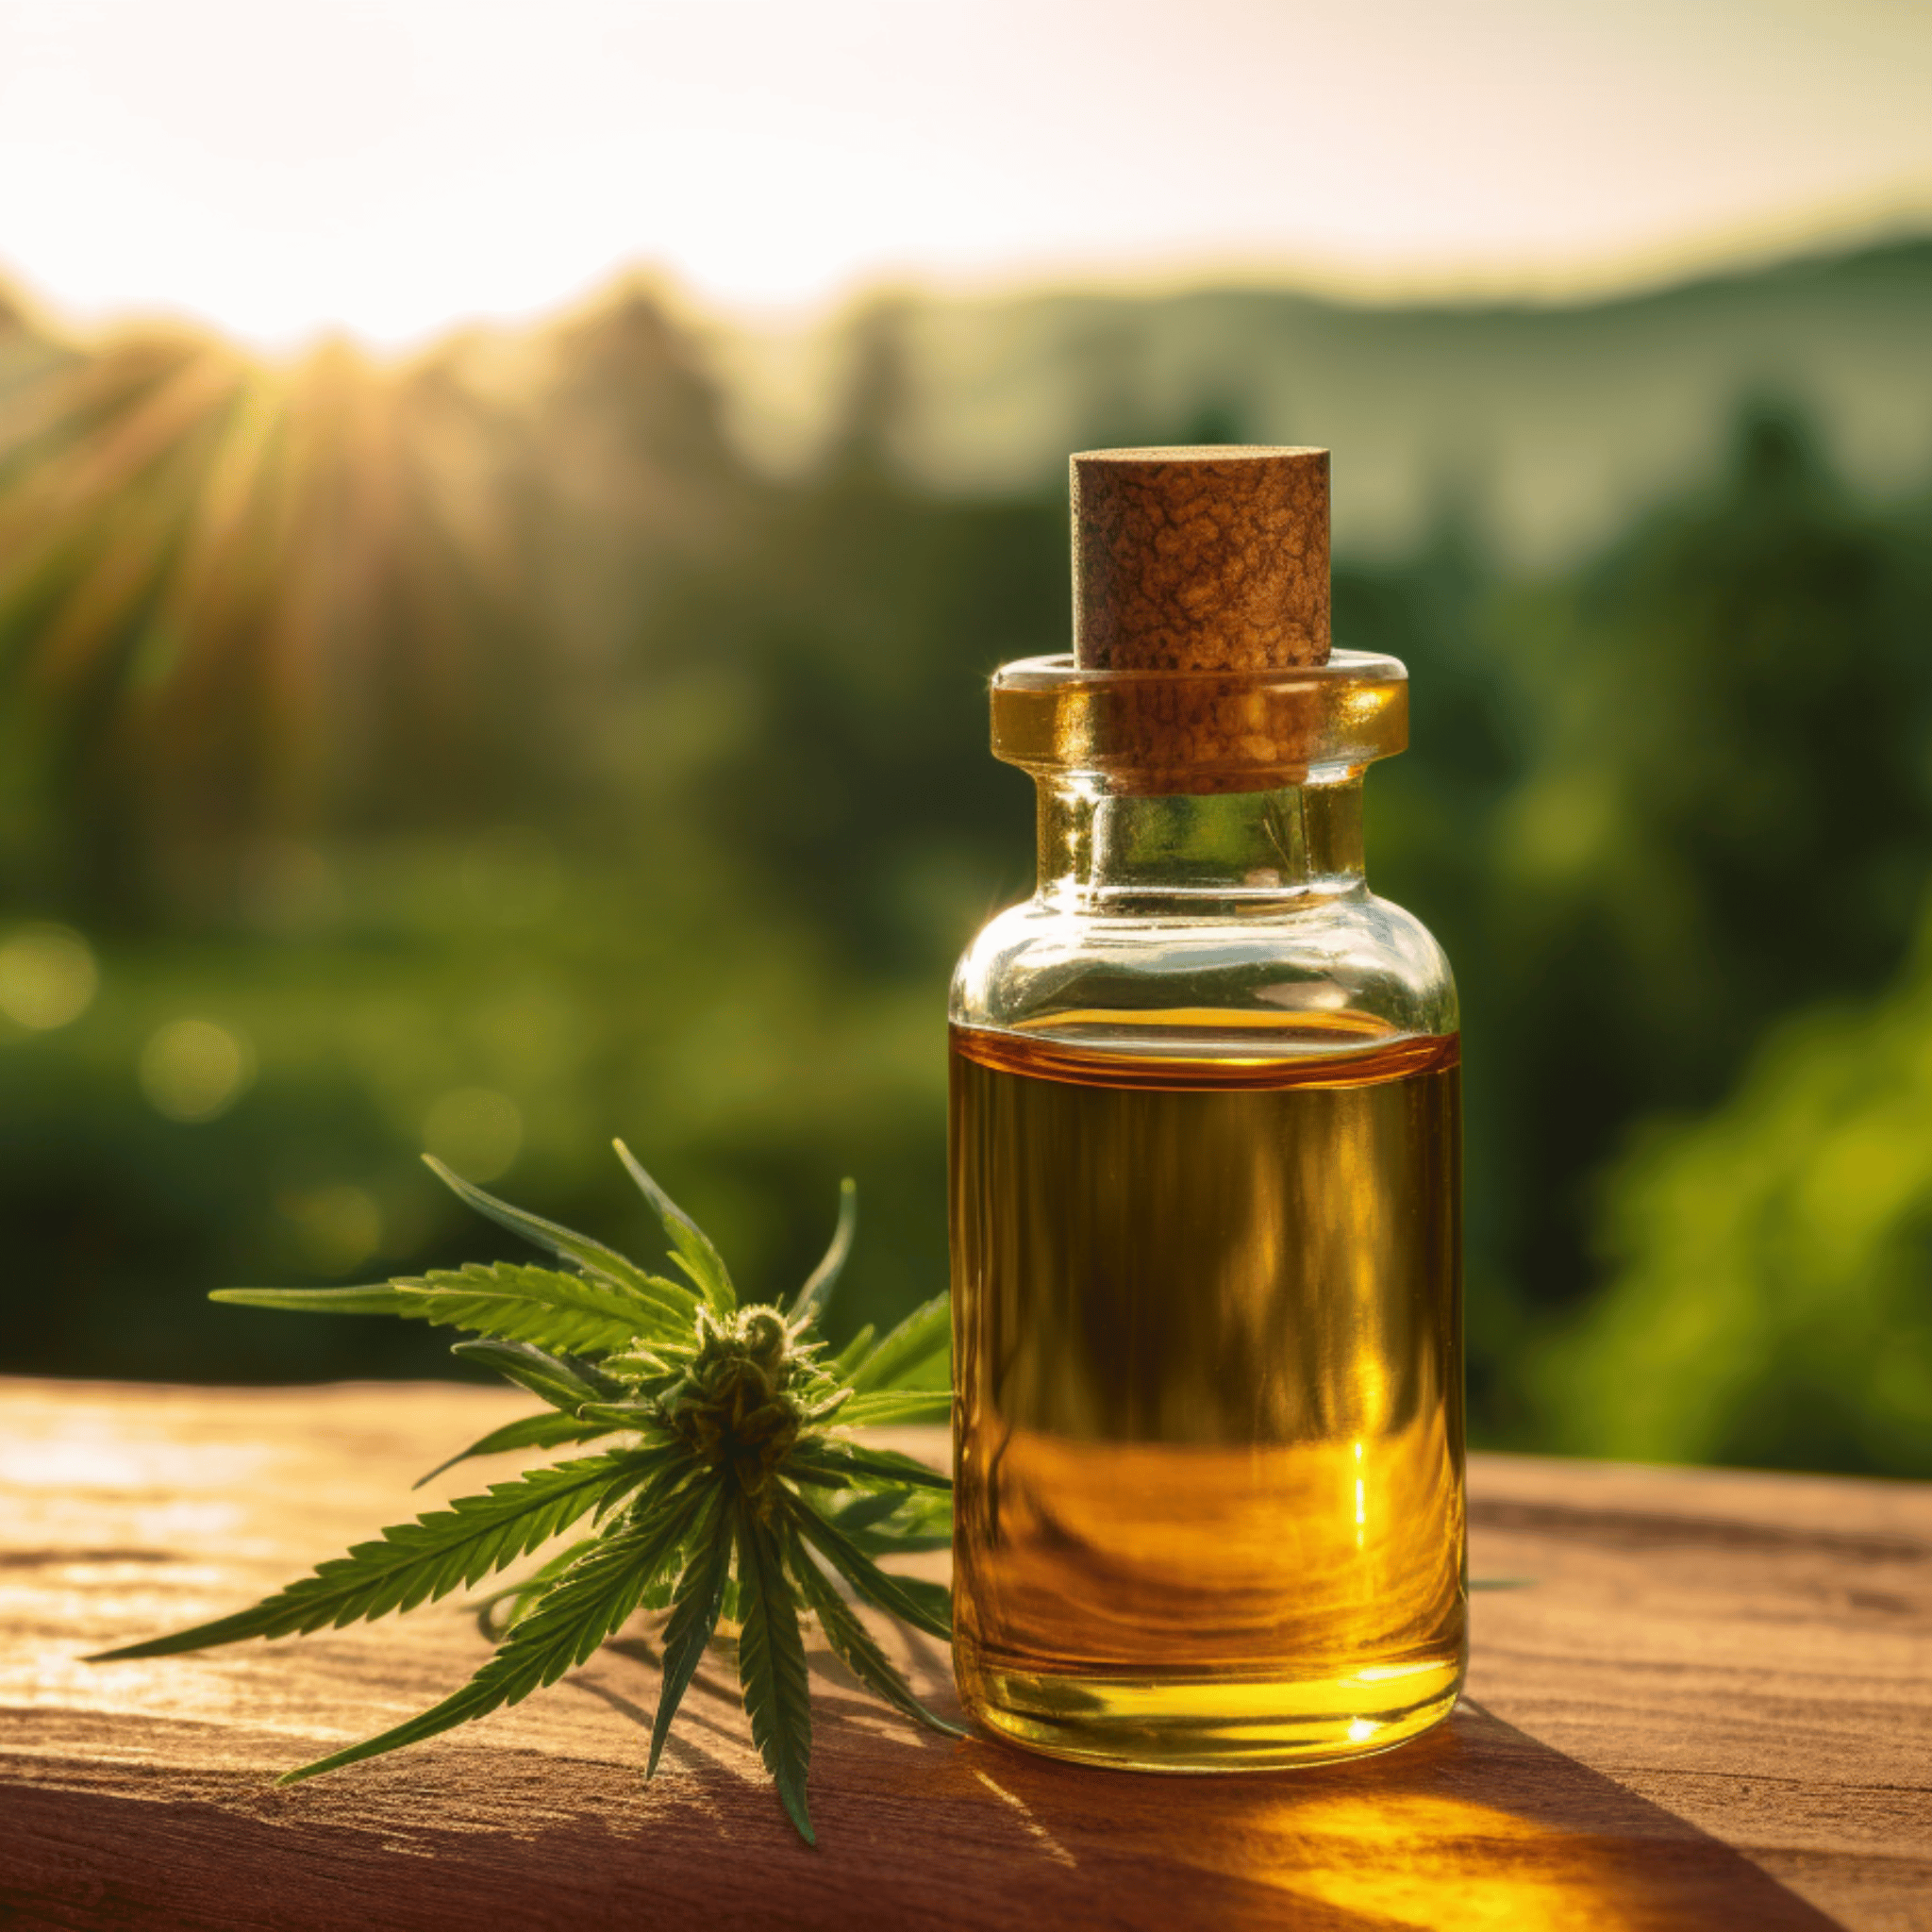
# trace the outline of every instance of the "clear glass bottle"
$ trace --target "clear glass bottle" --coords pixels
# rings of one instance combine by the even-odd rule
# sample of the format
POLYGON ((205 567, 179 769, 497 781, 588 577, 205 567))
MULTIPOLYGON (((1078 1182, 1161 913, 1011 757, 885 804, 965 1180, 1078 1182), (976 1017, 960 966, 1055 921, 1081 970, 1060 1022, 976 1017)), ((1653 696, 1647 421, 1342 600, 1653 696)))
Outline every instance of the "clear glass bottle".
POLYGON ((1459 1054, 1455 990, 1444 955, 1417 920, 1367 890, 1360 832, 1363 769, 1407 742, 1407 673, 1391 659, 1335 652, 1323 663, 1260 671, 1093 669, 1049 658, 1006 667, 992 689, 994 754, 1029 771, 1039 786, 1039 877, 1035 897, 992 918, 965 951, 952 989, 951 1206, 956 1379, 956 1672, 968 1711, 1001 1737, 1058 1756, 1148 1770, 1261 1768, 1355 1756, 1398 1743, 1445 1715, 1459 1692, 1466 1657, 1461 1342, 1459 1054))

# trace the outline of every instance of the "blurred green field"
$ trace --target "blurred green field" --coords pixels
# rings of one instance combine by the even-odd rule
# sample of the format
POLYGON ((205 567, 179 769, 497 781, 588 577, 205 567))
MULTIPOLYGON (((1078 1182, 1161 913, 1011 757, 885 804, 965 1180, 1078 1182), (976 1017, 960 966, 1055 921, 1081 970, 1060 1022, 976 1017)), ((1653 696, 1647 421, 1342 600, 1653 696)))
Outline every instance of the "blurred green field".
MULTIPOLYGON (((621 1133, 718 1239, 748 1289, 789 1287, 823 1248, 841 1173, 858 1177, 862 1233, 834 1331, 889 1317, 944 1285, 943 993, 952 958, 981 917, 1030 886, 1030 788, 987 755, 984 678, 1004 658, 1066 647, 1065 506, 1057 480, 947 478, 919 458, 921 376, 907 338, 862 317, 821 434, 779 466, 747 443, 725 355, 634 289, 548 330, 460 339, 406 367, 373 367, 340 343, 274 370, 195 335, 156 330, 83 345, 18 315, 0 325, 0 1181, 7 1232, 0 1369, 206 1380, 442 1373, 442 1344, 378 1323, 302 1324, 204 1302, 217 1284, 348 1281, 501 1252, 420 1167, 425 1146, 528 1205, 618 1241, 646 1241, 646 1214, 608 1152, 621 1133)), ((1370 877, 1443 937, 1465 993, 1473 1423, 1478 1441, 1646 1457, 1932 1474, 1932 419, 1909 397, 1910 482, 1838 460, 1831 384, 1766 390, 1745 358, 1676 401, 1704 413, 1663 481, 1600 480, 1596 524, 1541 551, 1485 523, 1482 493, 1445 486, 1400 544, 1338 545, 1337 638, 1407 659, 1414 681, 1414 750, 1371 778, 1370 877)), ((1320 435, 1209 379, 1139 395, 1132 433, 1157 441, 1320 435)), ((1068 441, 1111 441, 1120 387, 1065 409, 1068 441)))

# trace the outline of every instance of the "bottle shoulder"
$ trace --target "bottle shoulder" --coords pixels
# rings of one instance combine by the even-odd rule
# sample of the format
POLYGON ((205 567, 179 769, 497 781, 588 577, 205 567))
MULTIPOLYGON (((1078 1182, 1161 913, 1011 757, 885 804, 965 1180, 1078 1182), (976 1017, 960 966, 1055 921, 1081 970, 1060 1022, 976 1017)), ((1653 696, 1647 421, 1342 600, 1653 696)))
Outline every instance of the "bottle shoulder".
POLYGON ((1392 902, 1359 889, 1340 894, 1241 903, 1225 899, 1188 912, 1108 909, 1040 896, 995 914, 969 943, 954 974, 950 1006, 954 1024, 1030 1031, 1084 1030, 1116 1014, 1123 1021, 1184 1015, 1191 1033, 1224 1014, 1231 1026, 1358 1025, 1379 1032, 1445 1034, 1458 1026, 1455 981, 1446 955, 1419 919, 1392 902))

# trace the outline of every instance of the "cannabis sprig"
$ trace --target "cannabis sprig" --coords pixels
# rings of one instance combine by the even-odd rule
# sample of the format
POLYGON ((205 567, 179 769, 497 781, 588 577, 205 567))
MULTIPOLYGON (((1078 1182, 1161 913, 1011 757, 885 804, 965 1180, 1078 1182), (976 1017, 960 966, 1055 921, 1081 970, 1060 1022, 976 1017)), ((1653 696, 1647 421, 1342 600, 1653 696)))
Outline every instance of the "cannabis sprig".
POLYGON ((950 1408, 946 1392, 902 1386, 946 1343, 947 1297, 927 1302, 881 1339, 869 1326, 833 1358, 815 1331, 854 1241, 857 1193, 845 1181, 831 1246, 790 1305, 742 1305, 719 1250, 618 1141, 617 1153, 662 1223, 681 1281, 648 1271, 598 1241, 497 1199, 430 1158, 427 1164, 467 1203, 565 1265, 475 1264, 357 1289, 216 1291, 215 1301, 308 1312, 391 1314, 471 1333, 452 1350, 535 1394, 547 1407, 491 1432, 421 1480, 479 1455, 617 1440, 600 1452, 537 1468, 381 1533, 242 1613, 99 1655, 93 1661, 158 1657, 346 1625, 413 1608, 499 1572, 588 1520, 592 1531, 484 1603, 499 1646, 466 1686, 408 1722, 283 1774, 286 1785, 417 1742, 525 1698, 581 1664, 641 1607, 669 1610, 646 1775, 655 1774, 677 1709, 721 1622, 735 1622, 741 1694, 758 1749, 799 1833, 813 1841, 807 1799, 811 1723, 801 1611, 859 1683, 908 1718, 949 1736, 961 1733, 925 1708, 841 1591, 941 1640, 950 1639, 950 1594, 944 1587, 883 1570, 876 1558, 941 1547, 950 1536, 950 1479, 904 1456, 850 1437, 852 1424, 939 1421, 950 1408))

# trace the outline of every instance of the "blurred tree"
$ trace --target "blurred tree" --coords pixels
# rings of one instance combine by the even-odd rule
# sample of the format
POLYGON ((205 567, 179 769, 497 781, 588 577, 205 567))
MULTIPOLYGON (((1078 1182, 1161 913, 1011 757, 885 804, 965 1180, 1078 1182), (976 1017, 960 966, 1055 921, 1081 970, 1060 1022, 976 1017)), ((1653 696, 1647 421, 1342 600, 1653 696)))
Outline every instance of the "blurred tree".
POLYGON ((1545 1440, 1555 1446, 1644 1460, 1736 1462, 1769 1467, 1870 1470, 1903 1475, 1932 1475, 1932 924, 1899 991, 1864 1008, 1822 1009, 1783 1024, 1767 1041, 1731 1098, 1704 1119, 1647 1129, 1605 1185, 1601 1237, 1612 1277, 1603 1296, 1536 1362, 1545 1440))
POLYGON ((737 577, 707 579, 675 619, 690 639, 703 638, 735 671, 742 730, 707 774, 699 795, 719 843, 756 864, 761 889, 818 928, 850 972, 942 972, 991 902, 1030 890, 1030 787, 988 757, 985 680, 1006 659, 1065 648, 1068 593, 1062 503, 938 497, 908 479, 896 458, 898 413, 908 406, 891 310, 868 316, 857 340, 847 412, 821 470, 773 499, 756 530, 756 564, 737 577))
POLYGON ((1538 1300, 1573 1301, 1592 1284, 1587 1230, 1591 1178, 1643 1112, 1713 1105, 1774 1018, 1825 994, 1875 990, 1903 958, 1932 850, 1932 662, 1925 654, 1926 544, 1915 512, 1881 516, 1849 500, 1817 459, 1813 440, 1790 411, 1755 407, 1743 413, 1731 473, 1713 492, 1657 511, 1629 539, 1565 582, 1505 589, 1485 621, 1498 643, 1494 671, 1519 716, 1525 770, 1485 826, 1489 933, 1472 957, 1491 978, 1486 1000, 1507 1020, 1489 1042, 1507 1101, 1495 1109, 1511 1220, 1504 1270, 1538 1300))

